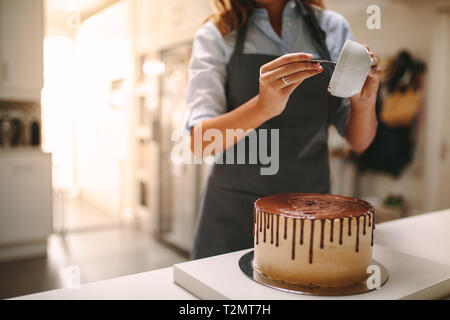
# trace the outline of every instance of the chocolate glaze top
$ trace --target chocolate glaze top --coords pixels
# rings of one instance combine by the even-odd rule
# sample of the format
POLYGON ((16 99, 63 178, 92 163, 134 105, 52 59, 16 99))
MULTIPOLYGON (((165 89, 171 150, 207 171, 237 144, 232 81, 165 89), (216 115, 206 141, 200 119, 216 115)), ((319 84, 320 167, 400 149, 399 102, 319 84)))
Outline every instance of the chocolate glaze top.
POLYGON ((264 197, 257 200, 254 205, 256 210, 260 210, 272 214, 288 216, 303 219, 336 219, 361 216, 374 212, 374 207, 367 202, 356 198, 336 195, 322 194, 313 194, 291 193, 289 194, 281 194, 264 197))

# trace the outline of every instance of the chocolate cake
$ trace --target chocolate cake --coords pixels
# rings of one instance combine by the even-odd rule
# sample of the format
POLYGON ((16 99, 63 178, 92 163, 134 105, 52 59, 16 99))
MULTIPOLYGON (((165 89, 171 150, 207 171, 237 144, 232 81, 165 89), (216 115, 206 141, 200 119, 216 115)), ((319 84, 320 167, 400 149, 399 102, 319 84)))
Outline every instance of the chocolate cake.
POLYGON ((327 287, 348 286, 363 281, 368 277, 366 271, 371 261, 372 255, 374 220, 375 211, 372 205, 360 199, 342 196, 323 194, 303 194, 293 193, 268 196, 257 200, 254 205, 254 269, 265 276, 274 280, 303 285, 327 287))

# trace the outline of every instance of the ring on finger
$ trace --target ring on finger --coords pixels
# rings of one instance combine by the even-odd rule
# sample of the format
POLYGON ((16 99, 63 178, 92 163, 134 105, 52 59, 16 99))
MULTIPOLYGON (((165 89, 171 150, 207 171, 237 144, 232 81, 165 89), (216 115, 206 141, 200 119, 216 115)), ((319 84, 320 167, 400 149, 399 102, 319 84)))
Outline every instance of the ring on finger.
POLYGON ((288 86, 292 83, 284 77, 281 78, 281 79, 287 87, 288 86))
POLYGON ((374 65, 377 65, 378 63, 378 59, 375 55, 373 58, 374 65))

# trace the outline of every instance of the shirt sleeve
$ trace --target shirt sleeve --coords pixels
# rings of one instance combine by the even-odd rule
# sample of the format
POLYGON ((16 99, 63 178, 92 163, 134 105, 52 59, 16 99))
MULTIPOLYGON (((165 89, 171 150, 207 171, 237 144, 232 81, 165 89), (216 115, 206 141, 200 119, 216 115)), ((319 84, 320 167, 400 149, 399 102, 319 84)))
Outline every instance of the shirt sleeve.
POLYGON ((185 119, 183 126, 183 131, 184 135, 189 135, 191 128, 202 120, 215 117, 226 112, 226 98, 225 91, 226 69, 226 63, 225 44, 221 34, 213 22, 206 22, 198 31, 194 39, 191 59, 189 69, 189 81, 186 100, 189 111, 185 119))
MULTIPOLYGON (((353 34, 350 26, 347 20, 341 15, 335 12, 325 10, 322 12, 321 25, 324 30, 326 30, 327 36, 327 46, 329 49, 332 60, 337 61, 344 45, 347 40, 354 40, 353 34)), ((334 125, 341 136, 344 136, 348 117, 350 113, 350 108, 351 104, 350 99, 346 98, 341 100, 341 103, 336 108, 336 112, 333 125, 334 125)))

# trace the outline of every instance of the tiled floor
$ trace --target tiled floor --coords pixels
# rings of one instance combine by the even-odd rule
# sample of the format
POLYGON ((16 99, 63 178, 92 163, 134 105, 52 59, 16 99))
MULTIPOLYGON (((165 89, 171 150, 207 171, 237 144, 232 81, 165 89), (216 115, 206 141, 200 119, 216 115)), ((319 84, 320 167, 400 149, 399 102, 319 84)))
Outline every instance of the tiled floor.
POLYGON ((116 228, 106 230, 72 233, 65 236, 55 234, 49 238, 48 257, 3 263, 0 263, 0 299, 12 297, 59 288, 63 286, 62 276, 69 266, 79 266, 81 273, 81 283, 85 283, 162 268, 187 260, 186 258, 170 250, 152 239, 150 235, 128 228, 116 228))

